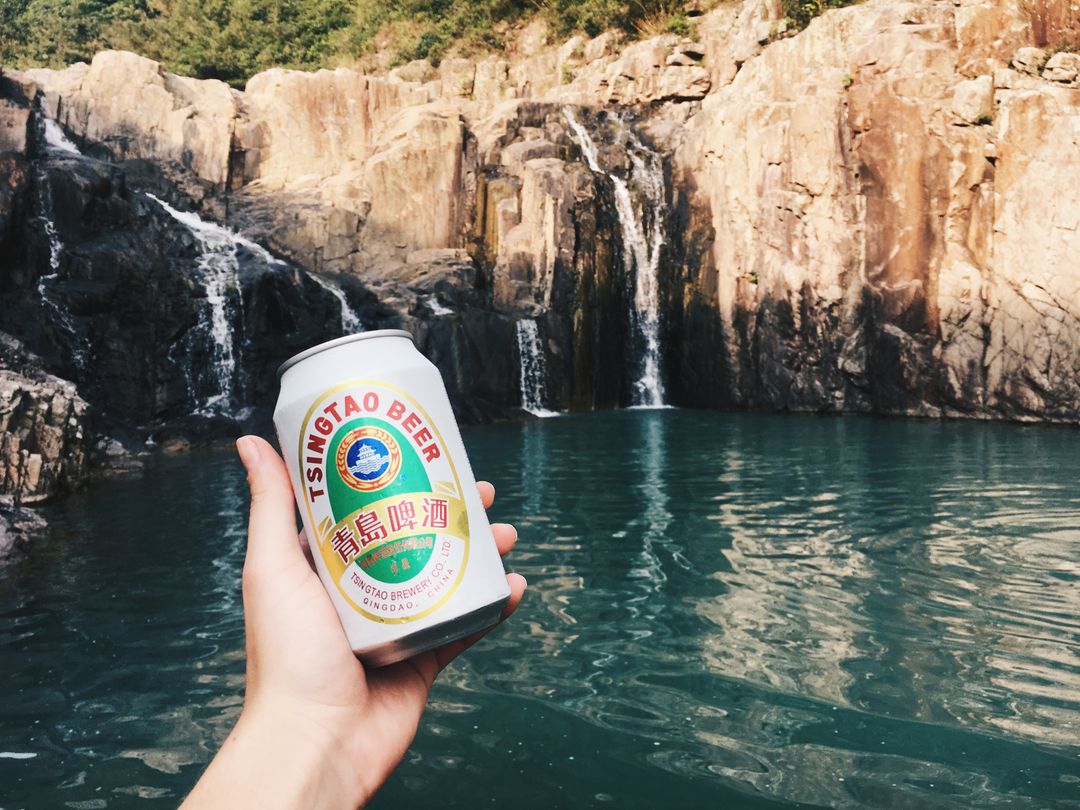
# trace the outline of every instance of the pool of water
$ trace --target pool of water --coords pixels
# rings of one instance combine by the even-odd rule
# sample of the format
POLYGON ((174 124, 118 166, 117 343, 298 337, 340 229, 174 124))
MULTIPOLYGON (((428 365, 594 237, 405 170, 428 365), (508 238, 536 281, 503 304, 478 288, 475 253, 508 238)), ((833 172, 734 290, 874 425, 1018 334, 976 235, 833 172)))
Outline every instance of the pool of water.
MULTIPOLYGON (((1080 430, 993 424, 664 411, 586 415, 469 429, 465 436, 476 471, 498 486, 494 518, 517 523, 521 535, 512 566, 529 578, 530 590, 516 618, 443 674, 412 750, 373 807, 518 807, 1080 807, 1080 430)), ((26 552, 0 567, 0 807, 173 807, 192 785, 238 713, 244 679, 239 589, 247 498, 239 465, 230 455, 202 453, 159 462, 144 476, 104 482, 47 509, 52 527, 26 552)))

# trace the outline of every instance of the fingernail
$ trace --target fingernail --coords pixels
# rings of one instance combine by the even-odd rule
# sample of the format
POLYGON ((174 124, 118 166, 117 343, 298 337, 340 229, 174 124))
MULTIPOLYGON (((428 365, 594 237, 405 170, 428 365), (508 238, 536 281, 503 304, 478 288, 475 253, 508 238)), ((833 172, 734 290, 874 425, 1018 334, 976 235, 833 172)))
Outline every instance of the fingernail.
POLYGON ((258 443, 250 436, 243 436, 238 439, 236 443, 237 452, 243 464, 248 471, 252 471, 257 464, 259 459, 259 450, 258 443))

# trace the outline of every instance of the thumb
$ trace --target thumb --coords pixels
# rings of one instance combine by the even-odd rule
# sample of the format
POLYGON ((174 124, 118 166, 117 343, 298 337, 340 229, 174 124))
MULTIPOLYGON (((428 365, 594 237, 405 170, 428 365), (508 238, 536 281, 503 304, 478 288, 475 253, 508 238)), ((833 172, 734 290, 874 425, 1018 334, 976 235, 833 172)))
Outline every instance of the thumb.
POLYGON ((303 554, 297 539, 294 493, 283 460, 269 443, 257 436, 243 436, 237 442, 237 450, 247 472, 251 498, 246 566, 258 570, 268 566, 274 567, 304 562, 303 554))

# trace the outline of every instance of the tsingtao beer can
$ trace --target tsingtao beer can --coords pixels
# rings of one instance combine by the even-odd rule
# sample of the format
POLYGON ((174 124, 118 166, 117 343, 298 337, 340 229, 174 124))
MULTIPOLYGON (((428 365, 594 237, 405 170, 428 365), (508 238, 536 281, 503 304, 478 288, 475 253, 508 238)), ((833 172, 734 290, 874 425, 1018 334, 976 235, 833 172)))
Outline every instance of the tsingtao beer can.
POLYGON ((458 639, 496 623, 510 590, 440 373, 416 348, 408 331, 382 329, 331 340, 292 357, 279 368, 281 387, 274 420, 317 571, 332 599, 354 652, 369 666, 383 666, 458 639))

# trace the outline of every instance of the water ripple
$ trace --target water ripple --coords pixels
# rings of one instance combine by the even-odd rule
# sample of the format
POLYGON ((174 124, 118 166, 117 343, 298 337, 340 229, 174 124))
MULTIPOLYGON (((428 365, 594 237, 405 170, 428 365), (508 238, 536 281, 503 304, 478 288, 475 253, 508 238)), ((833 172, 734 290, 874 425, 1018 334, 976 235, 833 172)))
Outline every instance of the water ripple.
MULTIPOLYGON (((467 430, 473 466, 499 486, 494 519, 515 521, 521 534, 512 564, 530 580, 530 592, 517 617, 453 666, 439 682, 416 743, 374 807, 416 806, 435 791, 442 806, 509 805, 528 807, 1080 807, 1080 500, 1074 474, 1080 443, 1077 430, 998 425, 636 411, 467 430)), ((143 479, 109 482, 52 509, 50 535, 0 573, 0 674, 5 684, 0 723, 5 750, 32 758, 0 757, 0 781, 12 806, 40 804, 45 794, 68 806, 176 806, 231 725, 242 701, 243 629, 239 598, 245 504, 241 474, 231 458, 200 456, 168 462, 143 479)))

